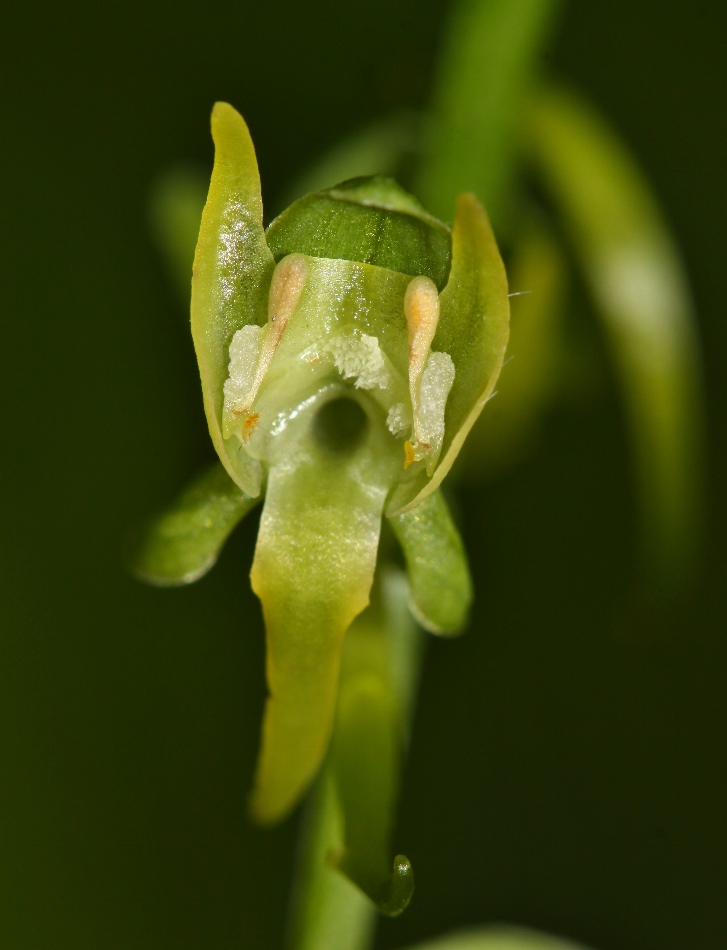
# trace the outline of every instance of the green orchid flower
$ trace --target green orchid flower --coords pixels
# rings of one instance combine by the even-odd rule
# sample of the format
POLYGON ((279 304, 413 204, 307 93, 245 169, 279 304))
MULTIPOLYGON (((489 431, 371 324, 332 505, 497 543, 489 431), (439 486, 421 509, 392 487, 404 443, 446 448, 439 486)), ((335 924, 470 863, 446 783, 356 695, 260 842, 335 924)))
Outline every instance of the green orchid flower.
MULTIPOLYGON (((337 705, 344 635, 370 601, 383 518, 387 519, 401 546, 408 573, 410 607, 420 625, 446 635, 463 628, 471 599, 471 584, 462 545, 439 488, 499 377, 508 337, 509 309, 505 271, 485 211, 472 194, 459 197, 451 231, 388 177, 355 179, 299 199, 264 230, 259 174, 253 145, 243 118, 229 105, 218 102, 211 117, 216 157, 193 264, 191 322, 210 434, 221 464, 200 478, 149 531, 136 561, 137 574, 159 585, 195 581, 211 567, 232 528, 265 497, 250 580, 262 604, 266 627, 268 689, 259 761, 250 802, 252 816, 263 825, 279 821, 293 809, 319 770, 338 720, 333 762, 343 803, 359 801, 350 775, 370 774, 355 764, 362 734, 379 734, 382 759, 393 757, 398 709, 387 675, 354 669, 344 676, 341 704, 337 705)), ((384 879, 380 852, 371 860, 350 840, 340 851, 338 865, 389 913, 398 913, 411 897, 411 888, 384 879)), ((365 827, 348 808, 348 829, 365 827)), ((399 879, 410 873, 399 858, 399 879)), ((386 778, 382 801, 392 800, 386 778)), ((390 826, 389 805, 381 825, 390 826)))
MULTIPOLYGON (((571 267, 580 269, 606 333, 632 432, 644 513, 645 563, 661 595, 684 581, 698 545, 701 408, 697 335, 678 255, 647 182, 617 135, 588 103, 566 89, 536 82, 542 50, 561 6, 558 0, 491 0, 454 4, 428 114, 389 116, 338 145, 297 179, 289 193, 294 202, 265 229, 258 168, 248 128, 233 108, 220 102, 211 117, 216 159, 208 196, 205 177, 182 167, 166 175, 156 190, 150 223, 186 300, 193 250, 192 327, 210 433, 220 461, 191 484, 149 530, 134 562, 137 574, 156 585, 190 584, 211 569, 232 529, 259 503, 264 503, 251 577, 266 622, 268 698, 250 812, 263 825, 284 819, 319 775, 307 806, 288 936, 288 950, 364 950, 372 941, 375 911, 395 917, 408 905, 415 887, 411 861, 391 849, 400 766, 407 739, 421 647, 420 627, 442 636, 459 632, 466 622, 473 591, 464 548, 439 486, 458 456, 457 478, 477 479, 517 458, 537 433, 545 409, 577 383, 579 358, 565 335, 571 267), (509 312, 505 272, 484 210, 474 196, 480 195, 508 242, 516 302, 509 366, 500 382, 497 409, 481 418, 464 453, 459 451, 498 379, 508 335, 509 312), (388 177, 356 177, 375 171, 404 176, 435 214, 455 218, 451 230, 388 177), (397 541, 406 577, 390 563, 397 541), (533 194, 530 175, 543 187, 533 194)), ((562 948, 575 945, 525 931, 488 928, 448 935, 427 946, 440 948, 562 948)))

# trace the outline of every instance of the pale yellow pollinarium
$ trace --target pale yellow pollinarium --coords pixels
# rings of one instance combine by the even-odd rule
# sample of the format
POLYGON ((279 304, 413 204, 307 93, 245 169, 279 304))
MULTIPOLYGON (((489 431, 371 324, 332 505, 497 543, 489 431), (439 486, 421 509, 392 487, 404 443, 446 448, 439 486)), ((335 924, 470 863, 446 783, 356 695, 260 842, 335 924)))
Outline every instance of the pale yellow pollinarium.
POLYGON ((251 410, 279 343, 290 319, 297 307, 307 279, 308 265, 305 257, 301 254, 291 254, 280 261, 273 272, 268 300, 268 322, 264 328, 251 324, 240 329, 234 336, 229 349, 229 375, 224 387, 223 433, 226 439, 235 431, 243 442, 247 441, 255 428, 258 416, 251 410))
POLYGON ((273 272, 268 301, 268 322, 265 336, 252 390, 249 396, 249 402, 245 408, 248 412, 251 407, 288 323, 298 304, 307 278, 308 266, 306 259, 302 254, 291 254, 280 261, 273 272))
POLYGON ((275 338, 274 350, 290 318, 297 307, 308 276, 308 264, 304 255, 296 253, 287 256, 280 261, 273 272, 268 301, 268 319, 271 332, 271 337, 275 338))
POLYGON ((404 306, 407 323, 409 344, 409 386, 413 417, 412 440, 405 443, 405 468, 416 461, 427 458, 427 469, 432 468, 441 446, 444 433, 444 412, 446 401, 454 379, 454 364, 447 353, 431 353, 431 346, 436 333, 440 312, 439 294, 433 281, 425 276, 418 276, 409 283, 405 296, 404 306))
POLYGON ((418 399, 418 384, 426 362, 437 328, 440 312, 439 294, 433 281, 425 276, 418 276, 409 283, 405 296, 404 305, 408 331, 409 349, 409 382, 411 399, 415 412, 418 399))

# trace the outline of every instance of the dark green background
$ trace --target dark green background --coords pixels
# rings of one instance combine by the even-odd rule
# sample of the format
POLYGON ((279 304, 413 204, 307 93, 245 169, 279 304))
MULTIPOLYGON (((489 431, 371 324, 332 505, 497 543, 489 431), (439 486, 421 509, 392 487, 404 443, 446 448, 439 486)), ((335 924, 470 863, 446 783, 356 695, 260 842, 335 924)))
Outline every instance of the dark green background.
MULTIPOLYGON (((120 551, 128 526, 168 498, 210 455, 188 328, 149 238, 145 207, 150 180, 169 163, 184 158, 210 165, 208 117, 213 100, 227 98, 246 115, 258 149, 266 200, 274 202, 294 173, 340 136, 385 111, 425 104, 446 5, 442 0, 293 3, 76 2, 12 5, 0 29, 2 292, 2 454, 0 712, 0 946, 13 950, 166 950, 279 947, 291 872, 297 820, 269 833, 251 828, 242 808, 254 764, 264 691, 262 621, 247 579, 256 529, 254 517, 233 538, 215 572, 190 590, 147 590, 124 575, 120 551)), ((636 534, 628 447, 608 363, 601 357, 591 398, 552 411, 537 453, 505 476, 459 498, 478 587, 474 623, 462 641, 431 643, 394 846, 412 857, 419 887, 409 912, 381 926, 377 948, 395 948, 456 925, 504 919, 559 931, 604 950, 666 950, 727 947, 727 668, 725 519, 727 374, 725 231, 727 8, 722 2, 572 2, 543 65, 585 89, 623 132, 660 194, 686 254, 702 325, 709 408, 709 509, 706 557, 691 599, 666 611, 646 611, 634 597, 636 534)), ((583 331, 599 348, 598 330, 582 315, 583 331)))

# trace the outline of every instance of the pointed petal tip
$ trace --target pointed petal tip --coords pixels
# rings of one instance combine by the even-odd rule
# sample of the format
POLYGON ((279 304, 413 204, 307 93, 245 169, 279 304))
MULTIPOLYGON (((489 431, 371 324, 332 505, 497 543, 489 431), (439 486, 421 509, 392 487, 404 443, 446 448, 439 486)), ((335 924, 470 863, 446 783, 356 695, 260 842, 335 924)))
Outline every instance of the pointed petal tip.
POLYGON ((214 105, 211 114, 211 127, 213 138, 217 143, 218 133, 225 134, 243 134, 247 139, 250 134, 247 125, 243 116, 234 106, 224 101, 217 101, 214 105))

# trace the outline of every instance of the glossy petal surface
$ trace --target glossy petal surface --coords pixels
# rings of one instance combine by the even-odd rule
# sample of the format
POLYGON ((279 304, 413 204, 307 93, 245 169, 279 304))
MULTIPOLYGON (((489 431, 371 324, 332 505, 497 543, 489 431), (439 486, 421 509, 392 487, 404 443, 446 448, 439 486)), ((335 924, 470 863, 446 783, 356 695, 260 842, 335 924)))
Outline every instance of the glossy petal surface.
POLYGON ((446 284, 450 263, 450 232, 446 226, 426 213, 420 204, 389 178, 376 176, 346 181, 326 190, 308 195, 292 205, 270 224, 266 233, 268 243, 277 261, 289 253, 298 252, 315 257, 327 257, 371 264, 412 276, 427 275, 441 288, 446 284))
POLYGON ((262 324, 267 316, 267 297, 274 261, 265 241, 259 174, 254 150, 247 127, 239 114, 227 103, 217 103, 212 113, 212 133, 215 144, 215 162, 195 256, 192 289, 192 331, 201 377, 205 410, 212 441, 225 468, 243 491, 254 497, 260 492, 260 467, 243 450, 237 438, 223 439, 221 428, 224 383, 228 373, 228 350, 235 332, 246 324, 262 324))
POLYGON ((428 631, 439 634, 459 633, 466 621, 473 594, 466 554, 460 535, 452 520, 445 501, 440 491, 435 491, 413 509, 390 519, 392 527, 401 545, 406 561, 410 607, 418 622, 428 631))
POLYGON ((385 428, 369 422, 367 436, 358 445, 340 450, 327 447, 310 429, 271 469, 251 577, 253 588, 262 601, 266 627, 268 698, 265 714, 261 754, 251 806, 257 820, 268 823, 282 818, 295 804, 316 773, 327 748, 333 722, 343 636, 355 616, 367 606, 376 560, 382 511, 392 476, 392 457, 385 428))
POLYGON ((139 578, 157 586, 177 586, 191 583, 199 579, 213 567, 222 547, 232 531, 245 515, 257 505, 260 499, 254 499, 242 492, 220 464, 216 463, 213 467, 194 481, 168 510, 150 525, 132 563, 132 569, 139 578))

